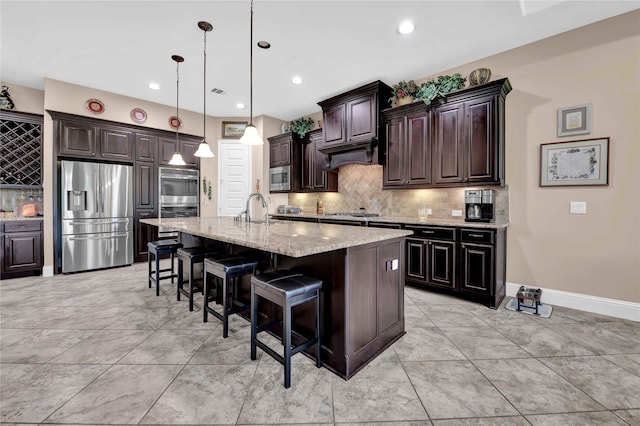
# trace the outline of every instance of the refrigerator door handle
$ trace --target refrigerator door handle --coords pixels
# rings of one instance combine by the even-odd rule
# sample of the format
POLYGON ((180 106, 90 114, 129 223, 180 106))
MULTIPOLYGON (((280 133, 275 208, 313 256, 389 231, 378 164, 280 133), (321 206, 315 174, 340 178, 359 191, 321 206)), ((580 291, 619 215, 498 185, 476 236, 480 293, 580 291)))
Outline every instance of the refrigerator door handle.
POLYGON ((113 234, 102 236, 74 236, 69 238, 70 241, 76 241, 93 240, 108 239, 112 239, 122 237, 126 237, 128 233, 113 233, 113 234))

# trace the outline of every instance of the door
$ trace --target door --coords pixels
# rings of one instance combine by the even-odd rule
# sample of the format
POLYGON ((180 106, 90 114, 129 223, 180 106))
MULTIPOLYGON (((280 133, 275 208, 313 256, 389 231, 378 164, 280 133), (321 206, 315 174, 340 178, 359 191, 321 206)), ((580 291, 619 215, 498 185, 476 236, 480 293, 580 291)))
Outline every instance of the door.
POLYGON ((133 183, 133 179, 132 166, 105 164, 100 164, 101 206, 101 216, 105 218, 116 218, 127 217, 131 218, 133 215, 133 197, 132 193, 133 183))
POLYGON ((218 140, 218 168, 219 174, 218 197, 218 216, 235 216, 245 210, 246 205, 246 201, 250 192, 251 172, 251 155, 250 146, 242 145, 236 140, 218 140))

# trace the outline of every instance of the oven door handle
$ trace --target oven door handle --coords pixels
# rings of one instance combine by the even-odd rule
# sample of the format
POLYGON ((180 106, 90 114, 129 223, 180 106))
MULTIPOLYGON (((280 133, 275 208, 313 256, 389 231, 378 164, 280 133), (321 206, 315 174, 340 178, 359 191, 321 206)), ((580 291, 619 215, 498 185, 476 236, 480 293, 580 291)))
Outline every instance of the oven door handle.
POLYGON ((160 178, 161 180, 166 179, 171 179, 188 180, 192 180, 197 181, 200 179, 196 176, 192 176, 174 175, 160 175, 160 178))

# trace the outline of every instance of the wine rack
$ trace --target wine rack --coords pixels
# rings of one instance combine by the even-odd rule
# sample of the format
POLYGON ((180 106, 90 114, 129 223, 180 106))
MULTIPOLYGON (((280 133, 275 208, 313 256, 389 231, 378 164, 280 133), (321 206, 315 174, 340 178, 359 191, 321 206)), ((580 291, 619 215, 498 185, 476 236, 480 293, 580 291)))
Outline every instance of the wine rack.
POLYGON ((0 188, 42 188, 42 137, 43 117, 39 115, 10 111, 0 110, 0 188))

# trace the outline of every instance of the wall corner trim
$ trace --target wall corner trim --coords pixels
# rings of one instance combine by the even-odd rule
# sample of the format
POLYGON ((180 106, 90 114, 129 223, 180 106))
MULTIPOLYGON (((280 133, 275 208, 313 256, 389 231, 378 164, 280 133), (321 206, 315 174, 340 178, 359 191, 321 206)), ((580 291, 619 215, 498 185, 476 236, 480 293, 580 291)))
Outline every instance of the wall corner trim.
POLYGON ((54 267, 50 265, 45 265, 44 267, 43 265, 42 276, 45 277, 53 277, 54 275, 54 267))
MULTIPOLYGON (((539 288, 543 289, 541 302, 544 303, 605 315, 640 322, 640 303, 631 302, 582 294, 562 291, 533 286, 526 286, 529 287, 539 288)), ((521 284, 506 282, 506 296, 515 297, 521 284)))

